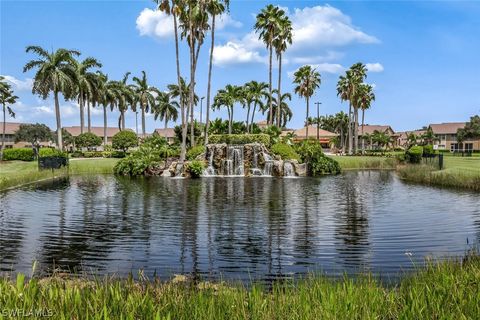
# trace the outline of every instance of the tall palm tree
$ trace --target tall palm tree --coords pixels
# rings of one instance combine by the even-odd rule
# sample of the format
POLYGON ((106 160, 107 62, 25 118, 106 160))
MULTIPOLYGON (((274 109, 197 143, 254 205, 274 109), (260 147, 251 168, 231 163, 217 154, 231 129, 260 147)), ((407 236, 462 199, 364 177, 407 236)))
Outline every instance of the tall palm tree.
POLYGON ((272 61, 274 41, 280 27, 280 23, 279 18, 284 16, 285 12, 278 7, 273 5, 269 4, 256 16, 256 22, 254 26, 255 31, 259 33, 259 37, 265 44, 269 52, 269 113, 268 120, 269 124, 273 124, 273 119, 272 115, 273 111, 272 100, 272 61))
MULTIPOLYGON (((176 84, 171 84, 167 85, 168 93, 171 98, 174 98, 179 100, 179 105, 187 105, 189 97, 189 87, 186 82, 184 78, 180 78, 180 87, 176 84)), ((197 104, 199 99, 198 95, 194 95, 194 103, 197 104)))
POLYGON ((136 111, 136 104, 138 100, 136 94, 132 86, 127 84, 130 72, 126 72, 122 80, 120 81, 112 81, 111 84, 115 91, 115 95, 116 101, 115 105, 111 105, 111 107, 115 106, 119 109, 120 115, 118 121, 118 126, 119 130, 125 130, 126 113, 130 107, 134 111, 136 111))
POLYGON ((268 84, 263 82, 259 82, 252 80, 245 85, 245 90, 248 94, 253 103, 253 107, 250 125, 247 121, 247 129, 250 133, 254 122, 254 118, 256 111, 257 107, 263 110, 265 106, 263 102, 264 99, 268 98, 269 95, 267 90, 268 84))
MULTIPOLYGON (((167 130, 168 121, 176 121, 178 117, 178 109, 180 106, 177 101, 173 101, 168 93, 162 92, 155 99, 156 103, 153 109, 154 117, 155 121, 159 118, 165 122, 165 128, 167 130)), ((165 129, 165 138, 167 133, 165 129)))
POLYGON ((361 132, 362 140, 362 154, 365 150, 364 126, 365 111, 371 107, 371 103, 375 100, 375 95, 373 91, 373 87, 371 85, 367 84, 361 84, 358 89, 357 91, 356 98, 356 104, 358 108, 362 110, 362 128, 361 132))
POLYGON ((214 104, 213 102, 212 108, 220 109, 222 106, 227 108, 229 125, 228 129, 228 133, 231 134, 232 132, 233 115, 234 111, 234 105, 239 99, 241 92, 241 87, 228 84, 225 88, 218 91, 214 99, 214 104))
POLYGON ((93 68, 98 68, 102 67, 102 64, 92 57, 88 57, 82 61, 75 61, 74 65, 76 74, 77 86, 77 91, 76 93, 79 104, 80 110, 80 132, 83 133, 85 128, 84 119, 85 102, 87 102, 88 114, 88 132, 91 132, 91 123, 89 103, 90 99, 88 98, 93 97, 98 78, 95 73, 88 71, 93 68))
POLYGON ((155 87, 149 85, 147 79, 145 71, 142 71, 142 78, 133 77, 134 84, 132 87, 136 94, 137 102, 139 103, 141 110, 142 137, 145 137, 146 133, 145 122, 145 112, 149 112, 150 108, 155 105, 155 97, 160 94, 160 91, 155 87))
POLYGON ((5 147, 6 117, 6 112, 13 118, 15 118, 15 114, 11 107, 11 105, 16 103, 18 96, 15 96, 13 91, 11 89, 11 85, 7 82, 3 76, 0 76, 0 103, 2 104, 3 114, 2 142, 2 145, 0 151, 0 161, 4 160, 3 159, 3 151, 5 147))
POLYGON ((117 106, 119 95, 118 86, 117 82, 111 81, 108 80, 108 76, 97 70, 97 89, 95 92, 94 101, 103 107, 103 122, 104 128, 103 132, 104 138, 104 146, 106 146, 108 142, 107 129, 108 125, 107 112, 107 108, 109 105, 112 111, 117 106))
MULTIPOLYGON (((313 68, 309 65, 306 65, 299 68, 294 74, 294 78, 293 83, 296 84, 295 91, 299 96, 306 99, 306 122, 308 121, 309 115, 309 103, 310 97, 314 94, 316 89, 320 86, 321 82, 321 78, 320 73, 313 68)), ((308 125, 306 125, 306 139, 308 139, 308 125)))
MULTIPOLYGON (((288 45, 292 44, 292 24, 290 20, 286 14, 284 14, 279 16, 279 29, 273 44, 276 54, 278 61, 278 65, 279 69, 278 74, 277 102, 277 105, 281 103, 282 95, 281 90, 282 68, 282 54, 287 50, 288 45)), ((281 128, 281 113, 277 113, 277 126, 281 128)))
POLYGON ((220 1, 216 0, 209 0, 207 3, 207 11, 209 15, 210 13, 212 23, 211 26, 211 43, 209 60, 208 81, 207 88, 206 113, 205 138, 205 145, 209 144, 208 143, 208 135, 210 111, 211 93, 211 81, 213 61, 213 56, 215 41, 216 17, 221 14, 228 10, 229 4, 229 0, 220 1))
MULTIPOLYGON (((277 125, 280 129, 281 128, 285 127, 287 122, 290 121, 293 115, 292 111, 288 105, 288 101, 291 101, 292 97, 290 93, 285 93, 280 96, 280 98, 274 99, 273 100, 273 114, 275 119, 276 117, 277 121, 277 125), (277 102, 280 101, 280 104, 277 102)), ((278 92, 276 89, 272 92, 278 96, 278 92)))
MULTIPOLYGON (((180 70, 179 53, 179 47, 178 24, 178 17, 184 9, 185 5, 185 0, 171 0, 171 2, 168 0, 155 0, 158 6, 158 10, 162 11, 168 15, 172 15, 173 17, 174 34, 175 42, 176 69, 177 75, 177 84, 179 92, 179 96, 183 98, 183 87, 181 81, 182 79, 180 70)), ((180 157, 180 162, 183 163, 185 159, 186 153, 186 119, 185 104, 183 99, 180 99, 181 120, 182 132, 181 150, 180 157)))
POLYGON ((40 95, 45 100, 52 91, 54 96, 58 147, 61 151, 63 148, 62 131, 59 98, 59 93, 63 93, 65 97, 69 96, 75 91, 76 75, 74 65, 74 57, 81 54, 77 51, 73 50, 61 49, 49 53, 44 49, 38 46, 27 46, 26 52, 33 52, 39 57, 35 60, 29 61, 24 67, 23 71, 26 72, 34 68, 38 69, 34 77, 32 93, 40 95))

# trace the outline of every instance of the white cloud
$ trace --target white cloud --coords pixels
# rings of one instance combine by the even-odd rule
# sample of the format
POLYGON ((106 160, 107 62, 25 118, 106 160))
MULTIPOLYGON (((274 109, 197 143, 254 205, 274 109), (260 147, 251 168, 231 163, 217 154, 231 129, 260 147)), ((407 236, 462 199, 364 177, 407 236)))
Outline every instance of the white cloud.
POLYGON ((27 78, 23 81, 15 78, 15 77, 7 75, 2 75, 8 83, 9 82, 13 87, 14 91, 18 91, 31 90, 33 85, 33 79, 29 78, 27 78))
MULTIPOLYGON (((373 36, 367 34, 352 24, 350 17, 342 13, 339 9, 327 5, 325 6, 306 7, 302 9, 295 9, 293 13, 284 8, 292 21, 293 35, 293 42, 291 47, 287 51, 285 62, 291 62, 299 64, 319 64, 341 58, 342 54, 328 49, 335 47, 345 46, 354 43, 370 44, 379 42, 379 40, 373 36), (316 53, 321 52, 326 52, 322 55, 308 55, 312 51, 316 53)), ((264 44, 258 39, 258 35, 254 31, 250 31, 243 38, 230 40, 227 44, 216 46, 216 64, 227 64, 251 62, 263 62, 265 59, 259 59, 264 51, 264 44), (241 55, 242 59, 236 58, 241 55), (228 56, 223 57, 224 54, 228 56)), ((332 66, 325 65, 327 70, 332 70, 332 66)))
POLYGON ((311 66, 317 70, 317 71, 321 73, 323 72, 327 73, 338 74, 344 71, 345 69, 342 65, 338 64, 330 63, 323 63, 314 65, 311 66))
POLYGON ((367 63, 366 66, 367 70, 371 72, 380 72, 384 71, 384 68, 382 64, 378 63, 367 63))
MULTIPOLYGON (((174 33, 173 20, 173 16, 168 16, 162 11, 145 8, 140 13, 136 20, 136 28, 138 29, 141 36, 148 36, 156 38, 172 38, 174 33)), ((242 23, 233 19, 231 16, 225 13, 218 17, 216 21, 216 30, 221 30, 229 26, 237 28, 242 27, 242 23)))
POLYGON ((53 108, 51 107, 43 106, 39 106, 34 108, 36 113, 39 114, 53 114, 54 112, 53 108))

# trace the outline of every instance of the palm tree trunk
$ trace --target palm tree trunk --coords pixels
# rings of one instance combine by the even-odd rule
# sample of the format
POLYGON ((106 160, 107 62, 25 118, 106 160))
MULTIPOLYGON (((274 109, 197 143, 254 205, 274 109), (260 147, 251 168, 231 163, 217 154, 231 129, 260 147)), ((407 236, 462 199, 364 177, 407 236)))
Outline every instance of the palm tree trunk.
MULTIPOLYGON (((189 8, 189 27, 190 31, 189 38, 190 60, 190 73, 189 96, 189 107, 191 114, 191 119, 193 119, 193 114, 194 92, 194 68, 195 60, 194 56, 195 52, 193 35, 192 8, 189 8)), ((193 133, 192 131, 191 137, 190 146, 193 146, 194 141, 193 140, 193 133)), ((185 135, 187 135, 187 125, 185 128, 185 135)), ((187 121, 188 123, 188 119, 187 117, 187 121)))
POLYGON ((282 55, 280 52, 279 57, 279 64, 278 83, 278 90, 277 115, 277 125, 280 129, 281 125, 281 85, 282 65, 282 55))
POLYGON ((356 155, 358 148, 358 122, 359 124, 358 117, 358 108, 355 108, 354 111, 354 152, 356 155))
POLYGON ((309 98, 307 95, 306 100, 306 139, 308 139, 308 126, 309 110, 309 98))
POLYGON ((125 130, 125 111, 122 111, 121 114, 122 130, 125 130))
POLYGON ((103 129, 104 137, 104 146, 106 146, 108 142, 107 131, 107 106, 105 105, 103 105, 103 114, 104 130, 103 129))
POLYGON ((228 124, 228 134, 231 134, 232 132, 232 121, 233 115, 232 117, 233 109, 234 108, 227 107, 228 113, 228 119, 229 117, 228 124))
POLYGON ((141 113, 142 119, 142 137, 144 138, 146 134, 145 123, 145 107, 143 104, 142 107, 141 113))
POLYGON ((362 128, 361 132, 362 138, 362 154, 364 154, 365 150, 365 146, 364 129, 364 123, 365 109, 362 109, 362 128))
POLYGON ((83 95, 81 91, 79 94, 79 98, 80 116, 80 133, 83 134, 84 132, 85 123, 84 122, 84 104, 83 95))
POLYGON ((352 124, 352 106, 350 102, 349 104, 349 111, 348 130, 348 154, 351 155, 353 150, 352 148, 353 144, 353 138, 352 133, 353 135, 352 124))
POLYGON ((249 132, 252 132, 253 131, 254 117, 256 110, 257 102, 254 103, 254 108, 253 108, 251 120, 250 124, 250 128, 249 132))
POLYGON ((6 107, 4 102, 3 107, 3 121, 2 138, 2 145, 0 151, 0 161, 3 161, 3 153, 5 146, 6 125, 6 107))
MULTIPOLYGON (((175 46, 176 58, 176 63, 177 79, 179 91, 179 95, 181 114, 182 136, 181 150, 179 162, 182 163, 184 162, 186 154, 186 128, 185 109, 185 105, 183 100, 183 96, 181 82, 180 66, 179 57, 179 43, 178 39, 177 18, 175 11, 176 10, 172 10, 173 14, 174 26, 175 46)), ((172 8, 176 7, 175 6, 175 2, 176 1, 172 0, 172 8)))
POLYGON ((87 99, 87 110, 88 126, 88 133, 92 132, 91 131, 91 116, 90 107, 90 103, 87 99))
POLYGON ((165 119, 164 130, 165 128, 164 132, 164 136, 166 140, 167 138, 167 133, 166 128, 167 130, 168 119, 167 115, 165 115, 165 119))
POLYGON ((249 123, 250 115, 251 103, 248 103, 247 106, 247 111, 246 126, 247 133, 249 133, 249 123))
POLYGON ((191 146, 195 146, 194 128, 194 103, 191 103, 190 123, 190 129, 191 131, 190 136, 191 142, 191 146))
POLYGON ((205 136, 205 145, 209 144, 208 143, 208 137, 209 121, 210 105, 211 83, 212 68, 213 62, 213 57, 215 33, 215 26, 216 16, 214 13, 212 16, 211 43, 209 62, 208 80, 207 89, 207 106, 206 115, 205 136))
POLYGON ((62 130, 60 113, 60 109, 58 97, 58 93, 55 89, 54 91, 54 95, 55 109, 56 118, 57 134, 57 146, 59 150, 63 150, 62 130))
POLYGON ((273 51, 272 46, 270 46, 269 51, 269 114, 267 123, 271 125, 273 124, 273 114, 272 95, 272 57, 273 51))

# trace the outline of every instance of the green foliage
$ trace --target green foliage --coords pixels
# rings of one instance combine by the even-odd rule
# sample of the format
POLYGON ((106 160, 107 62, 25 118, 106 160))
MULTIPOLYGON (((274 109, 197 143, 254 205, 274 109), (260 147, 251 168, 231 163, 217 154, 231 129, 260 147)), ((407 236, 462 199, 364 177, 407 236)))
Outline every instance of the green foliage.
POLYGON ((271 146, 270 151, 275 154, 280 156, 283 160, 296 160, 300 161, 300 157, 290 144, 283 143, 276 143, 271 146))
POLYGON ((435 151, 433 147, 433 145, 429 144, 424 146, 423 147, 423 155, 427 157, 435 155, 436 152, 435 151))
POLYGON ((95 134, 86 132, 75 137, 75 143, 76 147, 81 148, 90 148, 98 146, 102 144, 102 139, 96 135, 95 134))
POLYGON ((458 142, 462 142, 466 140, 472 139, 476 139, 480 138, 480 115, 476 115, 471 117, 469 122, 466 124, 464 128, 458 129, 457 134, 457 138, 458 142))
POLYGON ((82 153, 82 157, 87 158, 96 158, 103 157, 103 152, 101 151, 86 151, 82 153))
POLYGON ((61 150, 50 148, 41 148, 39 151, 39 157, 68 157, 68 153, 60 151, 61 150))
POLYGON ((125 130, 119 132, 113 136, 112 141, 112 147, 115 149, 119 149, 124 151, 125 152, 130 148, 138 146, 138 138, 135 132, 129 130, 125 130))
MULTIPOLYGON (((194 139, 196 140, 201 136, 202 132, 202 126, 195 121, 194 124, 194 139)), ((182 129, 181 125, 178 125, 174 127, 174 131, 177 139, 179 140, 177 141, 182 141, 182 129)), ((188 123, 187 128, 187 134, 186 141, 187 145, 192 145, 191 140, 190 142, 191 134, 191 127, 190 123, 188 123)))
POLYGON ((234 144, 239 144, 260 143, 269 146, 270 144, 270 136, 266 134, 234 134, 230 135, 226 134, 224 135, 211 135, 209 138, 209 143, 215 144, 219 143, 234 144))
POLYGON ((409 163, 412 163, 417 164, 415 163, 420 163, 422 158, 423 152, 423 147, 421 146, 412 146, 411 148, 406 151, 405 155, 406 159, 409 163))
POLYGON ((11 149, 4 149, 3 154, 3 160, 9 161, 10 160, 31 161, 33 161, 35 156, 34 151, 33 149, 29 148, 15 148, 11 149))
POLYGON ((320 142, 314 139, 308 139, 301 142, 297 147, 297 152, 300 156, 303 161, 307 163, 307 166, 309 175, 314 176, 326 174, 337 174, 341 172, 340 164, 335 160, 324 155, 322 149, 320 142))
POLYGON ((160 148, 164 146, 168 145, 168 143, 165 137, 161 136, 156 132, 154 132, 151 136, 144 138, 141 144, 143 146, 148 146, 154 148, 160 148))
POLYGON ((205 153, 205 146, 201 145, 188 149, 187 154, 186 153, 187 160, 194 160, 200 155, 204 153, 205 153))
POLYGON ((35 123, 37 124, 21 124, 18 129, 15 133, 15 141, 17 142, 22 141, 26 141, 30 143, 38 148, 41 142, 43 142, 52 140, 52 133, 49 127, 43 124, 35 123))
POLYGON ((270 125, 272 126, 267 126, 263 131, 263 133, 268 135, 270 136, 270 140, 273 144, 278 142, 281 133, 281 129, 274 125, 270 125))
POLYGON ((187 170, 190 174, 192 178, 199 178, 203 172, 204 167, 204 163, 202 161, 194 160, 187 164, 187 170))

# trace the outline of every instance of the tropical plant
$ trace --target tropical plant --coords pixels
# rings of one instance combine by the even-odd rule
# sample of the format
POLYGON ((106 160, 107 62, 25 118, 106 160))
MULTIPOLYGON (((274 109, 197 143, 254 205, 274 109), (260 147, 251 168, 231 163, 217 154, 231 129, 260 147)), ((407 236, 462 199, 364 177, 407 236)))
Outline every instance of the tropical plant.
POLYGON ((225 88, 218 91, 214 99, 214 104, 213 102, 212 108, 219 109, 223 107, 227 108, 229 125, 228 132, 230 135, 232 132, 232 128, 234 108, 234 104, 238 101, 240 101, 243 91, 242 87, 232 85, 228 84, 225 88))
MULTIPOLYGON (((196 120, 194 123, 193 135, 194 139, 196 139, 200 137, 202 132, 202 129, 200 125, 196 120)), ((174 132, 176 136, 176 138, 180 141, 182 141, 183 137, 183 130, 181 126, 175 126, 174 128, 174 132)), ((186 142, 188 146, 192 147, 194 144, 191 140, 192 135, 190 131, 192 130, 190 125, 187 128, 187 133, 186 142)))
POLYGON ((439 140, 437 136, 434 133, 432 128, 430 127, 428 127, 428 128, 424 134, 423 133, 421 137, 422 141, 422 145, 433 144, 434 142, 439 140))
POLYGON ((40 143, 52 140, 52 133, 49 127, 43 124, 35 123, 37 124, 21 124, 18 129, 15 133, 14 138, 16 142, 23 141, 29 142, 36 151, 36 154, 38 154, 38 150, 40 147, 40 143))
POLYGON ((457 130, 457 139, 460 143, 460 141, 464 141, 468 139, 476 139, 480 138, 480 115, 476 115, 471 117, 469 122, 466 123, 465 127, 457 130))
POLYGON ((421 146, 413 146, 407 150, 405 154, 406 158, 408 162, 416 164, 421 162, 422 157, 423 153, 423 147, 421 146))
POLYGON ((270 151, 276 155, 278 155, 284 160, 295 160, 300 161, 300 157, 291 145, 285 143, 281 143, 280 142, 273 144, 270 149, 270 151))
MULTIPOLYGON (((306 120, 309 116, 309 103, 310 97, 314 94, 316 89, 320 86, 321 82, 321 78, 320 73, 313 68, 309 65, 304 66, 299 68, 294 74, 294 78, 293 83, 296 84, 295 91, 299 96, 306 99, 306 120)), ((308 138, 308 124, 306 127, 306 138, 308 138)))
POLYGON ((88 133, 83 133, 75 137, 75 146, 78 148, 90 148, 98 146, 102 144, 102 139, 96 135, 90 132, 86 132, 88 133))
MULTIPOLYGON (((290 93, 285 93, 273 101, 273 113, 274 119, 277 119, 277 127, 281 128, 285 127, 288 121, 290 121, 293 115, 292 111, 289 106, 288 103, 292 98, 290 93), (279 100, 280 102, 280 108, 279 105, 279 100)), ((278 95, 278 91, 276 88, 273 93, 278 95)))
POLYGON ((187 152, 187 160, 194 160, 199 156, 204 153, 205 153, 206 147, 203 145, 199 145, 189 149, 187 152))
POLYGON ((307 164, 307 171, 309 175, 314 176, 326 174, 337 174, 341 172, 340 164, 335 160, 325 156, 323 153, 321 145, 319 141, 314 139, 304 139, 297 147, 297 152, 300 156, 302 160, 307 164))
MULTIPOLYGON (((258 106, 260 110, 265 110, 265 106, 263 100, 269 97, 269 93, 265 90, 268 88, 268 84, 263 82, 259 82, 252 80, 244 85, 244 92, 246 96, 246 103, 253 103, 253 107, 251 120, 249 124, 247 118, 247 132, 253 132, 251 127, 255 124, 254 121, 254 117, 258 106)), ((250 110, 250 107, 247 109, 250 110)))
POLYGON ((195 178, 194 179, 198 178, 202 175, 204 167, 204 162, 196 160, 194 160, 190 162, 187 167, 187 170, 190 174, 191 178, 195 178))
MULTIPOLYGON (((141 114, 142 136, 144 138, 146 133, 145 118, 145 113, 151 111, 149 110, 155 106, 155 100, 156 96, 160 95, 160 91, 155 87, 149 85, 145 71, 142 71, 142 75, 141 78, 133 77, 133 81, 134 83, 131 87, 135 93, 136 103, 140 104, 141 114)), ((136 111, 134 105, 134 111, 136 111)))
POLYGON ((364 127, 364 123, 365 111, 371 107, 371 103, 375 100, 375 95, 373 91, 373 86, 366 84, 360 84, 356 93, 355 100, 356 98, 355 104, 358 108, 362 110, 362 128, 361 132, 362 140, 362 153, 364 153, 365 149, 364 127))
POLYGON ((269 104, 268 123, 271 124, 273 123, 273 119, 272 90, 272 59, 274 46, 274 42, 276 37, 279 33, 281 23, 280 22, 281 18, 285 16, 285 12, 278 7, 270 4, 261 10, 261 11, 256 17, 256 22, 254 26, 254 30, 259 33, 259 37, 264 43, 269 51, 269 104))
POLYGON ((113 136, 112 141, 112 146, 114 149, 121 150, 125 152, 130 148, 138 146, 138 138, 135 132, 129 130, 125 130, 117 133, 113 136))
POLYGON ((374 143, 381 149, 388 146, 388 145, 392 143, 392 138, 386 131, 384 132, 376 130, 373 133, 371 138, 373 142, 374 143))
POLYGON ((94 101, 99 104, 103 106, 103 139, 104 149, 108 143, 107 128, 108 124, 107 115, 107 108, 109 105, 112 111, 117 104, 117 99, 119 94, 116 83, 108 80, 108 76, 98 71, 97 72, 97 82, 98 86, 95 92, 95 96, 94 101))
POLYGON ((2 139, 2 145, 0 151, 0 161, 4 160, 3 159, 3 152, 5 147, 6 117, 6 112, 13 118, 15 118, 15 114, 11 106, 11 105, 16 103, 18 97, 14 95, 10 85, 3 76, 0 76, 0 102, 2 105, 3 116, 2 139))
POLYGON ((272 125, 265 127, 262 131, 262 133, 269 135, 271 143, 276 143, 280 140, 279 139, 281 133, 281 129, 274 125, 272 125))
POLYGON ((76 75, 74 65, 75 61, 74 57, 81 54, 76 50, 59 49, 50 53, 38 46, 27 46, 26 52, 33 52, 39 57, 35 60, 29 61, 24 67, 23 71, 26 72, 32 69, 37 68, 33 83, 32 93, 40 95, 45 100, 52 91, 54 96, 58 147, 61 151, 63 148, 63 142, 61 132, 61 120, 59 100, 59 93, 63 93, 65 97, 71 96, 76 87, 76 75))
MULTIPOLYGON (((178 117, 178 108, 180 107, 178 102, 171 100, 170 93, 160 92, 155 99, 155 104, 152 109, 154 116, 155 121, 159 118, 164 121, 165 125, 164 128, 167 129, 168 121, 176 121, 178 117)), ((167 134, 165 130, 165 135, 167 134)))

